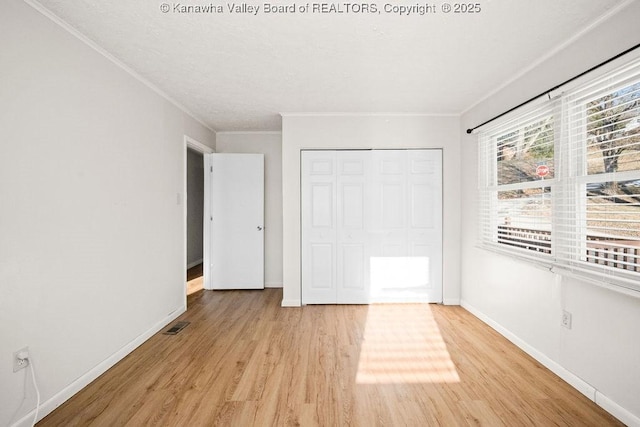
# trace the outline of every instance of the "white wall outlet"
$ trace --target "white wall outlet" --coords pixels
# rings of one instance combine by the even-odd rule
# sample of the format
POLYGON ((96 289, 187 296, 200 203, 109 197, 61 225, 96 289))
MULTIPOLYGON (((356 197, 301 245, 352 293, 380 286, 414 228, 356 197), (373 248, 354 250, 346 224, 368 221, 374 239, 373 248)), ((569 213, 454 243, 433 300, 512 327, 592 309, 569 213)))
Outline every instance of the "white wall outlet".
POLYGON ((16 372, 29 366, 29 352, 28 347, 25 347, 13 353, 13 372, 16 372))
POLYGON ((562 318, 561 322, 562 326, 568 329, 571 329, 572 325, 572 315, 569 311, 563 310, 562 318))

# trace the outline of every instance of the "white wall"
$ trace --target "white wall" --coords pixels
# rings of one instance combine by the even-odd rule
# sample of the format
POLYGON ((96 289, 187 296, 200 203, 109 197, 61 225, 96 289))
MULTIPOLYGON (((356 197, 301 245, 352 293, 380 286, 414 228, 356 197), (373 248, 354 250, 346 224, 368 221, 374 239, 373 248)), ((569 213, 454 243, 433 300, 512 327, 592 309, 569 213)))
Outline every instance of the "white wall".
POLYGON ((204 156, 200 153, 189 149, 187 152, 187 267, 197 265, 203 261, 203 218, 204 196, 204 156))
POLYGON ((10 425, 24 418, 35 406, 34 393, 26 370, 12 373, 12 352, 29 345, 44 404, 42 416, 185 309, 184 234, 183 206, 176 203, 184 188, 184 134, 213 147, 215 135, 157 93, 20 0, 0 1, 0 411, 0 425, 10 425))
POLYGON ((584 392, 630 425, 640 425, 640 331, 640 298, 630 297, 577 280, 558 276, 540 268, 476 248, 478 210, 476 205, 477 171, 477 137, 466 135, 465 130, 597 64, 639 42, 637 20, 640 15, 640 2, 632 2, 625 10, 586 33, 553 56, 472 109, 462 116, 462 283, 462 304, 490 323, 558 373, 570 380, 584 392), (559 325, 563 308, 573 314, 573 326, 570 331, 559 325))
POLYGON ((282 274, 283 256, 282 237, 283 224, 282 219, 282 136, 280 132, 217 132, 216 149, 217 153, 262 153, 265 157, 265 222, 264 226, 265 238, 264 246, 265 252, 265 287, 282 288, 282 274))
POLYGON ((284 260, 283 269, 284 279, 283 306, 297 306, 301 304, 300 253, 300 150, 315 148, 334 149, 389 148, 443 148, 443 239, 444 253, 443 278, 444 284, 443 294, 445 304, 458 304, 460 297, 460 154, 459 118, 447 116, 395 115, 283 115, 283 256, 284 260))

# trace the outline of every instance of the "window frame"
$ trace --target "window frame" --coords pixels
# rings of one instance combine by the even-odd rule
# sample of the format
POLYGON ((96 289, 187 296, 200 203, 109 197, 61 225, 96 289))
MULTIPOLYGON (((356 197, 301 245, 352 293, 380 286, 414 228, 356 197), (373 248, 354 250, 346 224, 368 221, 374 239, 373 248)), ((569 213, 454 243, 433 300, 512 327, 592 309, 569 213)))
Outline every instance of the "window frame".
MULTIPOLYGON (((544 188, 550 188, 550 204, 553 204, 553 194, 556 178, 557 168, 555 168, 554 177, 550 179, 545 179, 499 184, 498 148, 500 136, 516 131, 521 131, 545 117, 552 117, 554 133, 558 131, 558 123, 555 117, 557 108, 556 101, 533 106, 522 113, 510 119, 490 128, 486 132, 482 132, 479 138, 480 148, 484 155, 479 155, 479 183, 480 205, 485 217, 489 216, 489 220, 480 224, 480 235, 481 246, 489 249, 512 254, 518 257, 551 262, 553 250, 553 215, 549 225, 550 244, 549 253, 539 250, 529 249, 503 242, 508 239, 500 238, 499 223, 499 192, 538 189, 542 189, 544 195, 544 188)), ((557 146, 557 139, 553 138, 554 156, 553 160, 556 164, 555 157, 557 146)), ((532 241, 531 246, 536 246, 532 241)))

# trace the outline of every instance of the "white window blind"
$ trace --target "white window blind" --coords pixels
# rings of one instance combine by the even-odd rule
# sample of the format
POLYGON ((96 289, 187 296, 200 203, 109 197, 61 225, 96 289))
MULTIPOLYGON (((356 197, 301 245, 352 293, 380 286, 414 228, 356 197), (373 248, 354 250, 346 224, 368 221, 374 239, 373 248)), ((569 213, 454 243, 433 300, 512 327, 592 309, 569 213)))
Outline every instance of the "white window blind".
POLYGON ((594 276, 598 279, 640 289, 640 195, 640 62, 636 61, 567 94, 565 115, 566 129, 561 140, 561 145, 566 156, 566 176, 558 190, 557 213, 558 220, 557 261, 574 271, 594 276))
POLYGON ((485 244, 502 246, 508 250, 519 252, 522 256, 547 257, 552 253, 552 189, 555 173, 554 150, 554 137, 556 125, 551 102, 481 134, 480 143, 480 160, 481 182, 480 201, 481 239, 485 244))
POLYGON ((481 131, 479 152, 480 242, 484 246, 522 257, 536 260, 586 278, 640 291, 640 58, 615 71, 535 107, 513 118, 481 131))

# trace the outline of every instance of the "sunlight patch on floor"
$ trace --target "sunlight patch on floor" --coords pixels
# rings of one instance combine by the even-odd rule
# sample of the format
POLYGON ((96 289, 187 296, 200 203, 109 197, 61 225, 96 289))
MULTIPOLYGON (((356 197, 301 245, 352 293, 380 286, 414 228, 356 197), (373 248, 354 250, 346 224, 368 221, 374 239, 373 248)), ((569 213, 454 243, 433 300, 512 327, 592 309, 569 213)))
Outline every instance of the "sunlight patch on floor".
POLYGON ((400 383, 453 383, 461 381, 428 304, 380 304, 369 306, 355 383, 363 384, 400 383))
POLYGON ((200 277, 187 282, 186 284, 187 290, 187 295, 190 295, 198 291, 203 289, 203 279, 204 278, 200 277))
POLYGON ((186 279, 187 279, 186 286, 186 292, 188 296, 198 291, 203 289, 204 282, 203 271, 203 267, 201 263, 187 270, 186 279))

